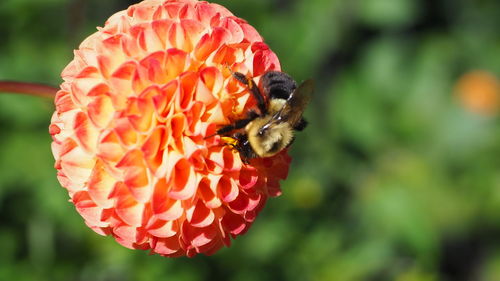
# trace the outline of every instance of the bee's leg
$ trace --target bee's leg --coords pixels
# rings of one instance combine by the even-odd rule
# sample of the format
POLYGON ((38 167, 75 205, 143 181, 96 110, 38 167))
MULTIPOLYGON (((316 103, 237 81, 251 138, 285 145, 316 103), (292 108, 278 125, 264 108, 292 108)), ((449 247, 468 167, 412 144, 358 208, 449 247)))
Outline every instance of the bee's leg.
POLYGON ((225 144, 229 146, 231 150, 236 151, 237 151, 240 156, 240 158, 244 164, 249 164, 249 159, 253 157, 249 154, 248 148, 252 149, 249 145, 248 140, 246 135, 241 133, 236 133, 229 137, 235 140, 234 142, 229 142, 225 144))
POLYGON ((244 164, 248 164, 250 163, 250 159, 254 158, 258 157, 257 156, 254 151, 249 142, 248 139, 247 135, 243 134, 235 134, 234 137, 238 139, 238 142, 236 147, 240 154, 241 159, 244 164))
POLYGON ((249 87, 251 86, 249 81, 252 80, 247 77, 247 76, 242 73, 238 72, 235 72, 231 71, 232 76, 241 83, 249 87))
POLYGON ((297 131, 301 131, 307 127, 308 123, 304 118, 301 118, 293 128, 293 129, 297 131))
POLYGON ((257 104, 261 114, 266 114, 267 112, 267 108, 264 97, 261 93, 256 83, 250 78, 239 72, 231 72, 233 77, 241 83, 247 86, 256 100, 257 100, 257 104))
POLYGON ((245 157, 245 152, 242 143, 246 141, 246 135, 245 135, 241 133, 236 133, 232 135, 232 138, 236 139, 236 141, 233 145, 232 143, 232 149, 236 150, 239 153, 240 157, 240 158, 244 164, 249 164, 249 162, 246 156, 245 157))
POLYGON ((232 124, 227 125, 219 129, 218 129, 216 134, 220 135, 224 135, 232 131, 244 128, 245 126, 257 117, 260 116, 254 111, 249 111, 248 113, 248 117, 237 121, 232 124))
POLYGON ((219 135, 227 135, 227 133, 228 133, 235 130, 243 128, 247 124, 252 120, 248 120, 245 125, 244 123, 246 123, 241 121, 246 121, 246 118, 245 120, 241 120, 237 121, 233 124, 230 124, 222 127, 216 131, 216 134, 219 135))

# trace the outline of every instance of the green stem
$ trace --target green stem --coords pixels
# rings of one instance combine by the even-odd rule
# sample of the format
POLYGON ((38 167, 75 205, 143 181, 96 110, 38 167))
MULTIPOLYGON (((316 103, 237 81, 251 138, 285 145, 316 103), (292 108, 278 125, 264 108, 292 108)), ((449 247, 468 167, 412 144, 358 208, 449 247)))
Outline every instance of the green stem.
POLYGON ((0 80, 0 93, 16 93, 21 94, 32 95, 41 97, 54 99, 55 95, 59 89, 51 86, 37 83, 18 82, 12 81, 4 81, 0 80))

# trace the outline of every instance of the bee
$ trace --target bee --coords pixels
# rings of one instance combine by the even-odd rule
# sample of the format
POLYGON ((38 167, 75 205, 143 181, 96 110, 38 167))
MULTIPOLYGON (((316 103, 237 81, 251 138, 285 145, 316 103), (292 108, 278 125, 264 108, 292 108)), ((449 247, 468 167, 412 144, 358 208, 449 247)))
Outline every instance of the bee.
POLYGON ((254 110, 247 111, 247 117, 236 121, 231 124, 223 126, 216 131, 216 135, 220 135, 222 140, 240 153, 243 162, 248 164, 250 159, 261 157, 271 157, 289 146, 294 140, 294 131, 301 131, 308 125, 302 116, 305 109, 311 98, 314 86, 311 79, 304 81, 298 86, 294 79, 284 72, 274 71, 268 71, 260 78, 260 88, 252 79, 239 72, 231 72, 234 78, 241 83, 246 85, 257 102, 258 111, 254 110))

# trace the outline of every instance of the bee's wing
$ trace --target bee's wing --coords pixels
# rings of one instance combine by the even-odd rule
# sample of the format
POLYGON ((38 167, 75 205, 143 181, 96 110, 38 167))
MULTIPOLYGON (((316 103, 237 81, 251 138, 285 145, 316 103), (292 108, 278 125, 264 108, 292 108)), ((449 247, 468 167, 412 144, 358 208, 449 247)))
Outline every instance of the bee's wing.
POLYGON ((304 111, 311 98, 314 87, 313 80, 309 79, 300 84, 293 92, 287 100, 285 104, 273 117, 271 122, 275 123, 288 122, 293 128, 301 119, 304 111))

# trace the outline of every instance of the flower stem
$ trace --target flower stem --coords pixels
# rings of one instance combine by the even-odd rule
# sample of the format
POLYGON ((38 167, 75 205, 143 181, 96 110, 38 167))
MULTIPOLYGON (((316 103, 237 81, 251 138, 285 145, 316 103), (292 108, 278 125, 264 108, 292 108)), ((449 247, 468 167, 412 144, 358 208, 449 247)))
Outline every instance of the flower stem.
POLYGON ((4 81, 0 80, 0 93, 16 93, 30 95, 53 99, 58 89, 54 87, 47 85, 36 83, 19 82, 11 81, 4 81))

